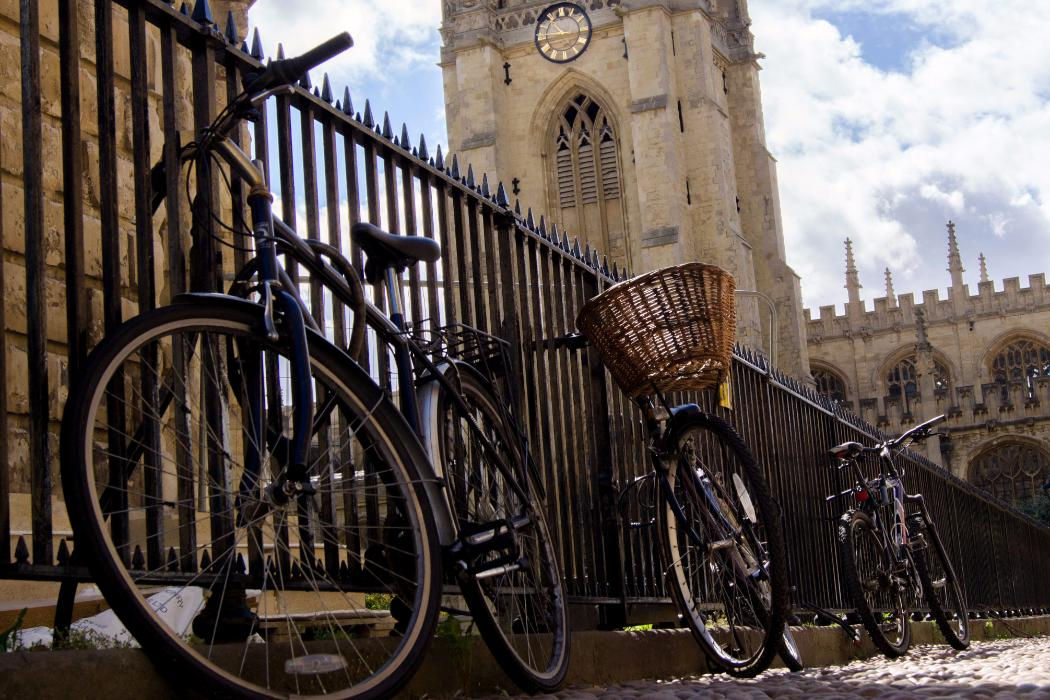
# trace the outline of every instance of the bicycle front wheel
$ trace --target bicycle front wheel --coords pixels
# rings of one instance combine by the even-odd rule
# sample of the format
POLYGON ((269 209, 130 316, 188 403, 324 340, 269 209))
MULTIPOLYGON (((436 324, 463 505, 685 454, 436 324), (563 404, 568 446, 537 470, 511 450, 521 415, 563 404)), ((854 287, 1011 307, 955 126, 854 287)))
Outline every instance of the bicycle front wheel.
POLYGON ((908 599, 909 587, 904 579, 902 566, 897 564, 894 557, 884 544, 870 516, 861 511, 849 511, 840 518, 838 529, 838 538, 840 565, 844 586, 873 642, 889 659, 904 655, 910 645, 911 635, 908 611, 908 599))
POLYGON ((309 365, 317 403, 308 452, 309 487, 295 492, 269 490, 286 467, 291 450, 290 350, 261 334, 261 310, 253 304, 217 298, 205 307, 190 302, 161 308, 130 320, 96 347, 63 416, 63 486, 78 542, 107 601, 154 661, 182 687, 193 684, 219 696, 369 698, 391 695, 411 677, 436 626, 441 582, 440 555, 432 513, 421 485, 427 459, 401 416, 364 372, 318 335, 311 337, 309 365))
POLYGON ((667 581, 684 620, 712 662, 731 675, 751 677, 767 669, 782 644, 789 600, 782 534, 772 498, 757 464, 738 434, 729 424, 715 416, 698 414, 677 437, 675 463, 669 470, 660 515, 660 532, 667 563, 667 581))
POLYGON ((434 419, 438 463, 444 468, 450 503, 460 528, 461 567, 458 584, 481 634, 499 665, 518 686, 528 692, 549 692, 561 686, 568 668, 570 641, 565 587, 542 505, 523 465, 516 436, 488 382, 464 365, 456 365, 457 379, 465 410, 445 391, 437 387, 437 402, 423 402, 423 406, 436 406, 436 416, 424 418, 424 425, 434 419), (482 435, 494 449, 487 450, 482 435))
POLYGON ((922 585, 923 593, 931 614, 948 643, 957 650, 964 650, 969 647, 970 637, 968 611, 959 581, 950 565, 942 544, 932 525, 920 516, 913 519, 913 533, 921 533, 925 540, 925 547, 914 550, 916 572, 922 585))

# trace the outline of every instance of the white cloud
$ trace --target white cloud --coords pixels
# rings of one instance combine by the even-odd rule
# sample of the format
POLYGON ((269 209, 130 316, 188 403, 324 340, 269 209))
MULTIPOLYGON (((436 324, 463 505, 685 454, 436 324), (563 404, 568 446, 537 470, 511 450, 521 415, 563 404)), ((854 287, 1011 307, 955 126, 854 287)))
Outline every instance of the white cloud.
POLYGON ((276 50, 276 41, 282 42, 288 56, 296 55, 343 31, 349 31, 355 42, 355 46, 322 68, 351 78, 380 77, 393 67, 401 69, 420 63, 432 64, 435 60, 433 52, 421 48, 434 43, 441 20, 440 3, 430 0, 304 0, 292 3, 285 0, 259 0, 249 11, 250 24, 259 27, 269 55, 276 50))
POLYGON ((1006 236, 1008 223, 1010 223, 1010 219, 1000 212, 995 212, 987 216, 987 218, 992 228, 994 235, 998 238, 1002 238, 1006 236))
POLYGON ((965 204, 965 196, 961 191, 957 189, 947 192, 941 189, 938 185, 932 184, 925 184, 920 187, 919 192, 924 199, 939 203, 957 213, 963 212, 965 204))
POLYGON ((777 158, 789 261, 801 276, 806 304, 812 306, 844 301, 842 258, 829 260, 826 251, 841 250, 841 240, 852 236, 862 279, 871 297, 881 295, 882 269, 893 269, 899 293, 945 285, 942 260, 946 247, 943 223, 950 216, 958 220, 964 256, 984 249, 1005 273, 1022 275, 1050 268, 1050 207, 1043 193, 1050 192, 1050 67, 1050 3, 919 0, 751 0, 756 49, 768 55, 761 76, 769 148, 777 158), (865 46, 821 17, 843 12, 893 15, 892 22, 910 23, 932 38, 899 50, 911 52, 903 72, 881 70, 865 60, 865 46), (1026 232, 1043 243, 1025 251, 1007 247, 1014 220, 1020 230, 1022 218, 1026 232), (1024 216, 1007 218, 1002 212, 1012 207, 1024 216))

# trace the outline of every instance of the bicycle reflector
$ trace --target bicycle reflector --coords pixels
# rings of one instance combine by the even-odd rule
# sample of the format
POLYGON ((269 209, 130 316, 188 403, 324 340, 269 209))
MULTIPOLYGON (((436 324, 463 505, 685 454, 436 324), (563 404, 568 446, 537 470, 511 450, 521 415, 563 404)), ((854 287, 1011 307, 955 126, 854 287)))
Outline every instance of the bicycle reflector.
POLYGON ((870 495, 867 489, 862 488, 855 491, 855 497, 857 501, 862 502, 869 501, 870 495))

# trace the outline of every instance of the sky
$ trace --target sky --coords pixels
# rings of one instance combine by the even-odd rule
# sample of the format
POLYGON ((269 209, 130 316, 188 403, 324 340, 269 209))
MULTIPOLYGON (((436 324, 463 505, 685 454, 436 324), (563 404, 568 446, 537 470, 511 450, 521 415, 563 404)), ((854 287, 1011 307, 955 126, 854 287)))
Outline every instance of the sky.
MULTIPOLYGON (((966 282, 976 291, 979 253, 986 255, 990 279, 1018 276, 1026 287, 1028 274, 1050 271, 1050 2, 962 0, 750 0, 756 51, 763 53, 761 79, 768 148, 777 160, 787 260, 800 276, 806 307, 844 303, 844 238, 852 238, 865 300, 885 295, 884 268, 890 267, 897 294, 948 287, 946 221, 955 220, 966 282)), ((297 0, 293 14, 286 0, 259 0, 250 13, 251 25, 259 27, 268 53, 280 39, 291 56, 346 28, 355 37, 355 48, 326 65, 339 95, 348 84, 357 111, 368 97, 377 116, 388 110, 397 132, 405 121, 416 139, 423 132, 429 145, 446 142, 439 54, 439 0, 297 0)))

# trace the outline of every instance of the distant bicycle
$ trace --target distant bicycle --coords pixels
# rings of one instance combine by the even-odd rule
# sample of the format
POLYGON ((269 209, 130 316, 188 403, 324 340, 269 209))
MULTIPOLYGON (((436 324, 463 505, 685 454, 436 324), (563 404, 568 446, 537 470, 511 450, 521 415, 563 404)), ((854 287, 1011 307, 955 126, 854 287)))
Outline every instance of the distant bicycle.
MULTIPOLYGON (((644 416, 653 471, 625 488, 625 493, 646 483, 657 485, 659 497, 656 517, 642 526, 656 526, 663 553, 666 581, 685 622, 714 666, 734 676, 751 677, 766 670, 779 650, 797 661, 797 649, 784 629, 789 601, 785 549, 778 511, 762 473, 746 444, 728 422, 693 403, 670 405, 669 393, 715 387, 729 374, 736 325, 732 277, 722 269, 696 262, 657 270, 620 283, 589 300, 578 315, 577 326, 596 349, 618 385, 636 401, 644 416)), ((560 338, 563 344, 583 346, 581 337, 560 338)))
POLYGON ((944 420, 942 414, 896 437, 867 448, 856 442, 846 442, 831 449, 831 454, 839 460, 838 468, 852 470, 857 484, 840 494, 829 496, 829 500, 853 497, 856 505, 841 515, 838 527, 838 546, 842 577, 846 592, 875 645, 890 659, 906 654, 911 642, 911 601, 923 596, 939 629, 951 646, 960 650, 968 648, 970 637, 968 613, 964 592, 921 494, 906 495, 895 457, 911 444, 934 435, 933 426, 944 420), (874 479, 865 478, 859 459, 866 455, 878 456, 879 472, 874 479), (917 512, 907 513, 908 506, 916 506, 917 512))

